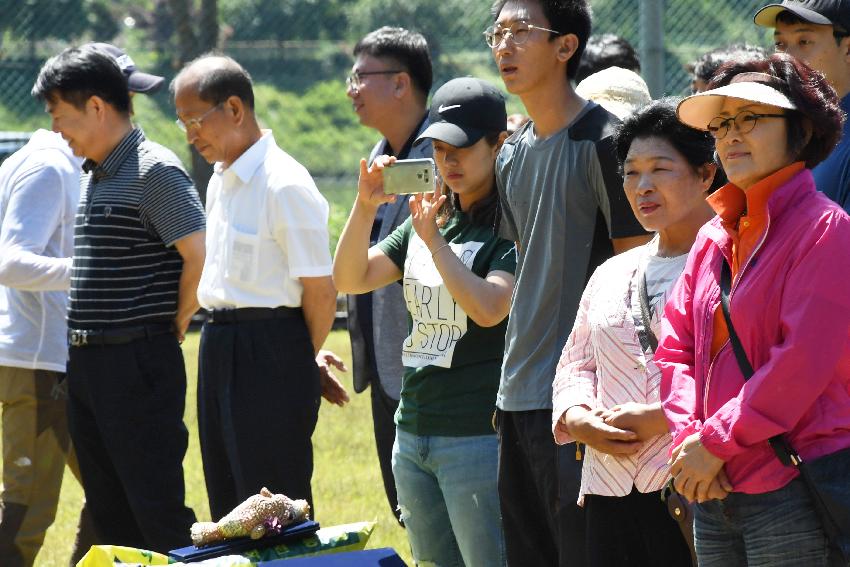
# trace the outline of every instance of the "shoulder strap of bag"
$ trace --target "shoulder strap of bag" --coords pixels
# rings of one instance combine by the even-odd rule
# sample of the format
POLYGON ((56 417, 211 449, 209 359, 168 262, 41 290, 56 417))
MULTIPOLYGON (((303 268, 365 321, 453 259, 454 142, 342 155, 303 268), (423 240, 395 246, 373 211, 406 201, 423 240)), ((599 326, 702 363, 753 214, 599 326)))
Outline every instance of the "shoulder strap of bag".
MULTIPOLYGON (((729 296, 731 289, 731 269, 725 259, 721 255, 721 271, 720 284, 722 309, 733 351, 740 369, 746 381, 754 375, 754 370, 732 323, 729 304, 729 296)), ((769 439, 770 444, 778 459, 786 466, 795 466, 802 460, 780 434, 769 439)))
POLYGON ((728 263, 721 257, 721 275, 720 279, 721 299, 722 310, 727 327, 734 354, 738 364, 744 376, 745 380, 749 380, 755 372, 749 361, 734 327, 732 323, 729 305, 729 296, 731 288, 731 271, 728 263))
POLYGON ((650 311, 646 280, 646 275, 645 270, 638 275, 638 289, 643 327, 643 333, 642 333, 653 353, 657 350, 658 344, 657 338, 652 330, 650 325, 651 321, 651 315, 650 311))

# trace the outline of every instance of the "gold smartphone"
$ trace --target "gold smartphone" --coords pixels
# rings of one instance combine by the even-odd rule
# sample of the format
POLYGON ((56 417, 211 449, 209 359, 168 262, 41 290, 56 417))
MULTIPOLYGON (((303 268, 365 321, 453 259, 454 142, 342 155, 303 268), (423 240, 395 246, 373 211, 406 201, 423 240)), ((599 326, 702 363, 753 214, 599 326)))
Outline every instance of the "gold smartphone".
POLYGON ((430 158, 399 160, 383 169, 384 194, 409 194, 431 192, 435 190, 436 184, 436 173, 434 160, 430 158))

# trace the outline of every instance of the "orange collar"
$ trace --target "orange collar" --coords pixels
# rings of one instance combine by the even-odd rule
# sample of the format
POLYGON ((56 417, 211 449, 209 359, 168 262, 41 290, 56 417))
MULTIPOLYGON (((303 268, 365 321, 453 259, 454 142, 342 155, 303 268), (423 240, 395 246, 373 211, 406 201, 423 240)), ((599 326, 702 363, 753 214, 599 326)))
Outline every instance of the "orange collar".
POLYGON ((787 166, 764 178, 745 191, 732 183, 727 184, 705 199, 722 220, 724 226, 736 226, 739 219, 745 215, 752 218, 764 216, 767 212, 767 202, 774 191, 786 183, 793 177, 805 168, 805 163, 800 161, 787 166))

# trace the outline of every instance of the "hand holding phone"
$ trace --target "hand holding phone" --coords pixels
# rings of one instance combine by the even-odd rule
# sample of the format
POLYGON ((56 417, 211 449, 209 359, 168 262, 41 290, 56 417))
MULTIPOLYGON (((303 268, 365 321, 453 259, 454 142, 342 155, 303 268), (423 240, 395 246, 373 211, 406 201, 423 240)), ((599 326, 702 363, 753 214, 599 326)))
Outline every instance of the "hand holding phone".
POLYGON ((358 183, 358 194, 357 201, 368 207, 376 209, 381 205, 387 203, 394 202, 396 198, 395 195, 388 195, 384 192, 383 171, 390 164, 396 161, 395 157, 383 155, 375 158, 371 166, 367 166, 367 162, 364 158, 360 160, 360 173, 358 183))

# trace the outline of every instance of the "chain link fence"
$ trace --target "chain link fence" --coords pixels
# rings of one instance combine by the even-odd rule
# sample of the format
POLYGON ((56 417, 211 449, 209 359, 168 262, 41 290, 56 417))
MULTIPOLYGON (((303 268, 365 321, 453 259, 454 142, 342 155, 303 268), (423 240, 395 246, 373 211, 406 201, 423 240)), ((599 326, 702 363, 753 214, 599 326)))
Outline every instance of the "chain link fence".
MULTIPOLYGON (((491 21, 489 0, 416 0, 404 3, 393 0, 0 0, 0 130, 32 130, 49 124, 41 106, 28 95, 38 70, 46 59, 66 46, 91 41, 107 41, 123 47, 143 70, 173 78, 182 63, 213 45, 241 62, 255 79, 259 120, 274 130, 283 147, 309 168, 332 203, 332 222, 343 223, 358 159, 367 153, 377 134, 359 125, 345 95, 344 77, 352 65, 351 50, 358 39, 381 25, 397 25, 419 31, 428 39, 434 55, 435 87, 455 76, 474 75, 502 84, 481 33, 491 21), (333 207, 335 192, 346 195, 341 206, 333 207)), ((769 32, 752 24, 752 15, 765 0, 590 0, 594 15, 594 33, 613 33, 628 39, 642 56, 643 72, 656 96, 685 94, 691 81, 685 65, 711 48, 743 42, 769 47, 769 32)), ((135 96, 136 119, 151 138, 177 151, 185 163, 192 161, 181 132, 173 125, 174 111, 166 89, 153 97, 135 96)), ((521 102, 511 96, 509 112, 522 112, 521 102)))
MULTIPOLYGON (((359 37, 382 24, 400 25, 423 32, 435 51, 437 83, 462 72, 482 72, 493 77, 495 70, 481 34, 490 20, 488 0, 438 0, 401 3, 391 0, 222 0, 200 4, 217 4, 218 46, 250 68, 257 80, 278 85, 286 90, 303 92, 316 82, 340 78, 350 64, 350 48, 359 37)), ((2 118, 27 117, 37 106, 28 95, 36 71, 47 57, 68 45, 88 40, 109 41, 127 47, 133 56, 167 75, 173 75, 178 47, 180 26, 175 6, 184 5, 191 26, 198 20, 201 8, 190 1, 158 0, 137 2, 94 0, 0 0, 3 19, 0 40, 0 106, 5 112, 2 118)), ((763 2, 757 0, 592 0, 595 33, 613 33, 625 37, 643 54, 644 38, 663 39, 663 91, 668 94, 681 93, 689 82, 684 65, 711 48, 735 42, 768 43, 767 34, 752 24, 751 16, 763 2), (661 17, 653 20, 642 19, 642 13, 655 4, 659 6, 661 17)))

